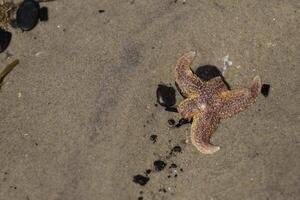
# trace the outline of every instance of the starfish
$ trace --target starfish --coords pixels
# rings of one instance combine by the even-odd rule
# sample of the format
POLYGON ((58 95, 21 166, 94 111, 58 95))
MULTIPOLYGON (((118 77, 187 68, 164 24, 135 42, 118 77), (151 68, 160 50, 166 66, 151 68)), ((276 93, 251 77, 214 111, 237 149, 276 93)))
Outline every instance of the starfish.
POLYGON ((191 128, 191 140, 193 145, 203 154, 211 154, 216 152, 221 148, 210 143, 210 139, 212 134, 216 129, 221 119, 228 118, 237 113, 245 109, 254 103, 259 94, 261 87, 261 81, 259 76, 255 77, 249 89, 241 89, 229 90, 229 89, 221 76, 218 76, 206 82, 204 82, 194 74, 190 67, 192 61, 195 56, 195 52, 192 51, 183 55, 177 62, 175 72, 175 80, 180 89, 183 96, 188 97, 179 104, 178 109, 183 118, 193 120, 191 128))

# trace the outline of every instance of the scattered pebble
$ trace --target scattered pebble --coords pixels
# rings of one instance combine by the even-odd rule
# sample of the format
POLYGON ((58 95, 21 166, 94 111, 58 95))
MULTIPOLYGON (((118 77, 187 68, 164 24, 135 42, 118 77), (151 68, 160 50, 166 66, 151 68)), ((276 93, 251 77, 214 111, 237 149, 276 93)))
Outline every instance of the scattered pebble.
POLYGON ((153 164, 154 166, 156 171, 160 171, 164 169, 166 165, 166 163, 164 161, 160 160, 156 160, 156 162, 155 160, 153 164))
POLYGON ((34 1, 23 1, 19 6, 19 7, 16 14, 16 19, 17 27, 18 27, 23 31, 28 31, 34 28, 37 24, 40 18, 39 13, 40 6, 38 2, 34 1))
POLYGON ((137 183, 135 184, 140 184, 142 186, 146 185, 147 183, 150 179, 151 178, 141 175, 135 175, 133 178, 133 182, 137 183))
POLYGON ((167 192, 165 188, 161 188, 160 187, 159 192, 163 192, 166 193, 167 192))
POLYGON ((106 11, 102 9, 101 9, 97 11, 100 13, 104 13, 106 11))
POLYGON ((154 143, 152 144, 156 143, 157 139, 158 136, 153 134, 153 135, 150 136, 150 140, 154 143))
POLYGON ((152 170, 151 169, 147 169, 146 172, 147 175, 151 173, 152 170))
POLYGON ((270 88, 270 84, 263 84, 261 90, 261 92, 265 98, 266 97, 269 95, 270 88))
POLYGON ((167 107, 166 106, 165 111, 178 113, 178 112, 177 108, 173 107, 167 107))
POLYGON ((174 163, 172 163, 169 168, 177 168, 177 165, 174 163))
POLYGON ((191 123, 190 122, 190 120, 182 118, 181 118, 177 124, 174 126, 178 128, 185 124, 191 123))
POLYGON ((7 49, 8 45, 9 46, 12 36, 13 35, 9 32, 4 30, 5 29, 0 29, 0 53, 7 49))
POLYGON ((181 153, 182 152, 182 148, 178 145, 176 146, 174 146, 170 153, 171 155, 173 152, 177 153, 181 153))
POLYGON ((159 84, 156 92, 157 100, 157 101, 160 105, 165 107, 169 107, 173 106, 176 102, 175 93, 175 89, 173 87, 169 87, 165 85, 159 84))
POLYGON ((169 119, 168 122, 169 125, 173 126, 175 124, 175 120, 173 119, 169 119))
POLYGON ((201 66, 196 69, 195 73, 200 79, 204 81, 208 81, 212 79, 213 78, 220 76, 222 77, 222 74, 220 70, 216 66, 210 65, 203 65, 205 66, 201 66))

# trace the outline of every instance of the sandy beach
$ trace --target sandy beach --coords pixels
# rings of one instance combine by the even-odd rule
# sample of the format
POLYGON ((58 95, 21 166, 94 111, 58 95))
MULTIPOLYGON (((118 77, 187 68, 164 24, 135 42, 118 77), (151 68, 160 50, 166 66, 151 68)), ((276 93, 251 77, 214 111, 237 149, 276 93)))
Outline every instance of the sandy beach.
MULTIPOLYGON (((98 1, 94 0, 78 1, 57 0, 40 4, 49 9, 49 20, 38 24, 33 30, 25 32, 11 28, 12 40, 7 50, 0 54, 0 71, 16 58, 21 62, 4 79, 0 94, 0 200, 6 200, 241 200, 295 200, 300 198, 300 92, 300 28, 300 2, 296 0, 285 1, 277 0, 264 1, 254 0, 237 1, 169 0, 108 0, 98 1), (163 106, 157 105, 156 90, 160 83, 175 87, 174 66, 182 54, 193 50, 197 53, 191 68, 196 71, 199 66, 212 65, 224 71, 224 77, 233 89, 249 87, 254 76, 260 75, 263 83, 271 85, 268 97, 260 95, 255 105, 227 120, 223 120, 210 140, 222 148, 213 155, 203 155, 191 144, 190 137, 191 126, 187 123, 177 128, 169 124, 168 120, 173 119, 176 124, 181 117, 178 113, 165 111, 163 106), (143 182, 133 182, 136 175, 147 177, 143 182)), ((176 90, 176 106, 183 98, 176 90)))

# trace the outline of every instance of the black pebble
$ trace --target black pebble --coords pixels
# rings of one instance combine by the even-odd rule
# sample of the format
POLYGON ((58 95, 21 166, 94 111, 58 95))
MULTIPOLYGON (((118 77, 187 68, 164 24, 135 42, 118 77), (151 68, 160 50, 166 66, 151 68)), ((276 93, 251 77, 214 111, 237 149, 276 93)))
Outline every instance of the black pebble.
POLYGON ((150 179, 151 178, 141 175, 135 175, 133 178, 133 182, 134 182, 141 185, 142 186, 146 185, 147 183, 150 179))
POLYGON ((137 198, 139 199, 137 200, 143 200, 143 197, 141 196, 137 198))
POLYGON ((157 135, 152 135, 151 134, 150 139, 153 143, 156 143, 157 139, 157 135))
POLYGON ((206 65, 198 67, 195 73, 201 80, 205 81, 212 80, 210 79, 214 78, 218 76, 221 76, 222 78, 222 74, 221 72, 216 66, 210 65, 206 65))
POLYGON ((174 146, 173 149, 172 149, 170 154, 174 153, 172 152, 180 153, 182 150, 180 146, 178 145, 176 146, 174 146))
POLYGON ((39 13, 39 17, 40 21, 48 21, 49 17, 48 16, 48 8, 46 7, 42 7, 41 9, 40 7, 39 13))
POLYGON ((183 170, 184 169, 180 168, 180 171, 183 172, 183 170))
POLYGON ((151 173, 151 169, 147 169, 146 172, 147 175, 151 173))
POLYGON ((165 107, 169 107, 173 106, 176 102, 175 93, 175 89, 173 87, 169 87, 165 85, 159 84, 157 89, 156 91, 157 101, 160 105, 165 107))
POLYGON ((33 0, 26 0, 21 3, 17 11, 16 18, 17 25, 20 29, 24 31, 28 31, 34 28, 38 22, 39 18, 40 18, 39 14, 39 10, 40 8, 39 3, 33 0))
POLYGON ((177 168, 177 165, 173 163, 172 163, 169 168, 177 168))
POLYGON ((6 50, 10 43, 12 35, 10 32, 3 30, 5 29, 0 28, 0 53, 1 53, 5 50, 6 50))
POLYGON ((178 113, 178 109, 174 107, 167 107, 166 106, 165 111, 178 113))
POLYGON ((173 126, 175 124, 175 120, 173 119, 169 119, 168 122, 168 124, 173 126))
POLYGON ((160 171, 164 169, 166 165, 166 163, 164 161, 160 160, 156 160, 155 162, 154 160, 154 164, 153 162, 156 171, 160 171))
POLYGON ((181 118, 177 124, 174 126, 178 128, 185 124, 187 124, 191 122, 191 121, 187 119, 181 118))
POLYGON ((261 89, 261 93, 266 97, 269 95, 270 85, 271 84, 263 84, 261 89))
POLYGON ((167 192, 165 188, 161 188, 160 190, 159 188, 159 192, 162 192, 166 193, 167 192))
POLYGON ((100 13, 104 13, 106 11, 102 9, 101 9, 97 11, 100 13))

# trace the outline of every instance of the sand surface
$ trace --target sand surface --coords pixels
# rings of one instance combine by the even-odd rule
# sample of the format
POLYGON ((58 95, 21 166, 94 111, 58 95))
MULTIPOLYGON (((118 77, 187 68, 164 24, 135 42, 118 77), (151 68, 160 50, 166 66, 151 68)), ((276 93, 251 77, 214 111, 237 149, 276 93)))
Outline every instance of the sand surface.
MULTIPOLYGON (((41 4, 49 8, 49 21, 40 23, 30 33, 12 30, 13 40, 5 53, 0 54, 1 69, 15 58, 21 62, 5 79, 0 95, 0 200, 130 200, 139 199, 148 200, 191 199, 208 200, 234 200, 245 199, 265 200, 300 199, 300 104, 300 55, 300 2, 296 0, 285 1, 275 0, 228 1, 172 0, 100 0, 75 1, 60 0, 41 4), (264 83, 272 85, 268 98, 261 95, 254 106, 231 118, 223 121, 212 138, 212 142, 221 146, 221 150, 212 156, 201 155, 191 143, 184 143, 190 132, 190 124, 174 129, 166 122, 171 118, 177 121, 181 118, 178 113, 165 112, 162 106, 155 107, 157 85, 162 83, 174 85, 174 65, 179 57, 190 50, 198 52, 192 68, 208 64, 224 68, 224 59, 227 55, 232 64, 225 72, 224 76, 232 88, 247 87, 255 75, 260 75, 264 83), (150 179, 144 187, 132 182, 133 175, 142 174, 151 168, 150 179), (161 172, 153 172, 153 162, 159 159, 168 164, 161 172), (183 151, 166 160, 166 156, 175 145, 180 145, 183 151), (148 138, 153 134, 158 136, 155 144, 148 138), (168 169, 171 163, 178 165, 177 169, 168 169), (100 8, 106 11, 99 13, 100 8)), ((177 105, 183 98, 176 92, 177 105)))

